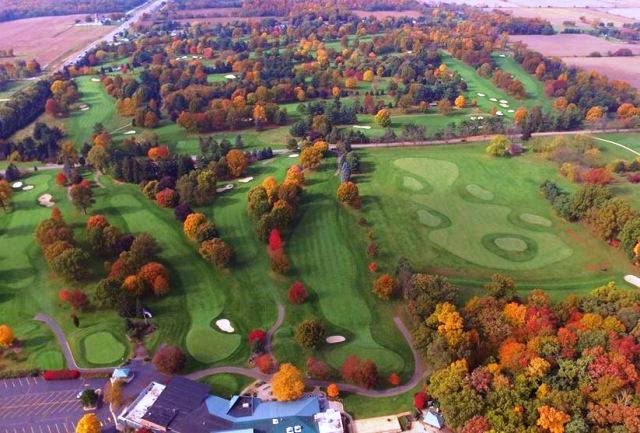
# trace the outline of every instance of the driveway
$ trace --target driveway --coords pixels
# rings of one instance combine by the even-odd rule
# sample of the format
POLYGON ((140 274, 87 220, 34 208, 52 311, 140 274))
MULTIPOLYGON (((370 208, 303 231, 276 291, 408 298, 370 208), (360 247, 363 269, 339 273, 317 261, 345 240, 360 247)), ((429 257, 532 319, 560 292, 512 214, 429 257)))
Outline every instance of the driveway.
MULTIPOLYGON (((73 433, 77 422, 85 413, 76 397, 79 392, 87 388, 102 388, 107 379, 84 379, 46 382, 40 377, 24 377, 22 378, 0 380, 0 433, 73 433)), ((113 420, 106 405, 102 405, 96 413, 102 422, 104 433, 115 431, 113 420)))

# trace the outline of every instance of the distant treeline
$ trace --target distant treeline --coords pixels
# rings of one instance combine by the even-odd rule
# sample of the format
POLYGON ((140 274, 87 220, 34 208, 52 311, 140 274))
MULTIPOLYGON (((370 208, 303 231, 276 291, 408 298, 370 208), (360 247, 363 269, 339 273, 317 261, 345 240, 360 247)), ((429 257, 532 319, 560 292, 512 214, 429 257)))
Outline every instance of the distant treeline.
POLYGON ((52 16, 78 14, 104 13, 115 12, 124 12, 129 10, 144 3, 146 0, 0 0, 0 22, 32 17, 45 16, 52 16))
POLYGON ((9 137, 17 131, 25 127, 35 120, 44 110, 44 106, 47 99, 51 97, 52 93, 50 87, 52 83, 47 80, 40 80, 17 92, 13 95, 10 101, 0 105, 0 139, 5 139, 9 137))

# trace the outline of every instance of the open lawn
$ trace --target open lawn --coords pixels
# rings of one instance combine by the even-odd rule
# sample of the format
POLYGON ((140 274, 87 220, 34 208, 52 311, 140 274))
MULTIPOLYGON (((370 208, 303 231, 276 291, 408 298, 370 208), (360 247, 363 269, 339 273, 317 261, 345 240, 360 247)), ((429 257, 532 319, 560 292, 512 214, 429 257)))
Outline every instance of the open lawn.
POLYGON ((199 381, 208 385, 209 385, 211 393, 225 398, 230 398, 234 395, 239 395, 247 386, 251 384, 254 380, 245 376, 230 374, 218 374, 206 377, 199 381))
POLYGON ((380 248, 396 260, 400 255, 410 258, 417 269, 447 275, 464 287, 481 287, 495 271, 508 274, 518 282, 521 289, 541 287, 557 298, 591 289, 610 280, 620 281, 630 269, 626 258, 597 239, 582 225, 567 223, 556 217, 549 204, 538 192, 538 185, 546 179, 554 180, 568 189, 576 188, 559 179, 555 165, 538 160, 534 155, 508 159, 489 158, 481 145, 456 145, 417 149, 367 151, 364 156, 364 171, 359 180, 365 215, 379 239, 380 248))

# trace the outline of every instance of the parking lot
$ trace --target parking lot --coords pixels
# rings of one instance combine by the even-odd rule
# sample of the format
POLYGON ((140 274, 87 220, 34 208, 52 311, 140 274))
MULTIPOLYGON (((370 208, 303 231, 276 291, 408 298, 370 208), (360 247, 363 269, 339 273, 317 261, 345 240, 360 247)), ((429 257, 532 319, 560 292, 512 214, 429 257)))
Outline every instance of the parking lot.
MULTIPOLYGON (((78 393, 87 388, 102 388, 107 379, 75 380, 70 380, 46 382, 40 377, 21 378, 0 380, 0 433, 74 433, 77 421, 85 414, 77 397, 78 393)), ((106 405, 101 405, 97 413, 104 426, 104 432, 113 430, 113 420, 106 405)))

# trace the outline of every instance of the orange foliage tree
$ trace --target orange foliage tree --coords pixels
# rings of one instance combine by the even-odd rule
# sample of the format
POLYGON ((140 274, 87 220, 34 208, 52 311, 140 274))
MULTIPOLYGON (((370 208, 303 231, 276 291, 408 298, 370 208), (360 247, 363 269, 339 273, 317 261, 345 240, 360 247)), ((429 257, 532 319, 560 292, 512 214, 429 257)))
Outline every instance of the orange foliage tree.
POLYGON ((313 169, 319 166, 322 159, 322 154, 318 148, 312 147, 307 147, 302 150, 300 157, 300 161, 302 165, 305 169, 313 169))
POLYGON ((304 392, 304 382, 302 374, 300 370, 291 364, 287 363, 281 365, 278 372, 273 375, 272 382, 272 389, 274 397, 279 401, 288 401, 300 399, 304 392))
POLYGON ((192 213, 188 215, 183 224, 183 231, 187 237, 191 240, 195 240, 198 229, 202 223, 208 222, 206 216, 202 213, 192 213))
POLYGON ((380 299, 387 300, 394 296, 398 289, 398 284, 395 278, 388 274, 383 274, 374 281, 372 290, 380 299))
POLYGON ((539 417, 537 421, 537 425, 546 430, 552 433, 564 433, 564 425, 569 422, 571 418, 567 413, 549 406, 542 406, 538 408, 539 417))
POLYGON ((10 346, 13 342, 15 338, 13 333, 12 328, 5 324, 1 325, 0 326, 0 347, 6 347, 10 346))
POLYGON ((328 397, 334 399, 338 397, 339 395, 339 387, 334 383, 332 383, 327 386, 327 390, 326 392, 328 397))
POLYGON ((240 177, 245 170, 248 164, 247 159, 245 155, 241 150, 233 149, 228 152, 226 156, 228 172, 234 178, 240 177))

